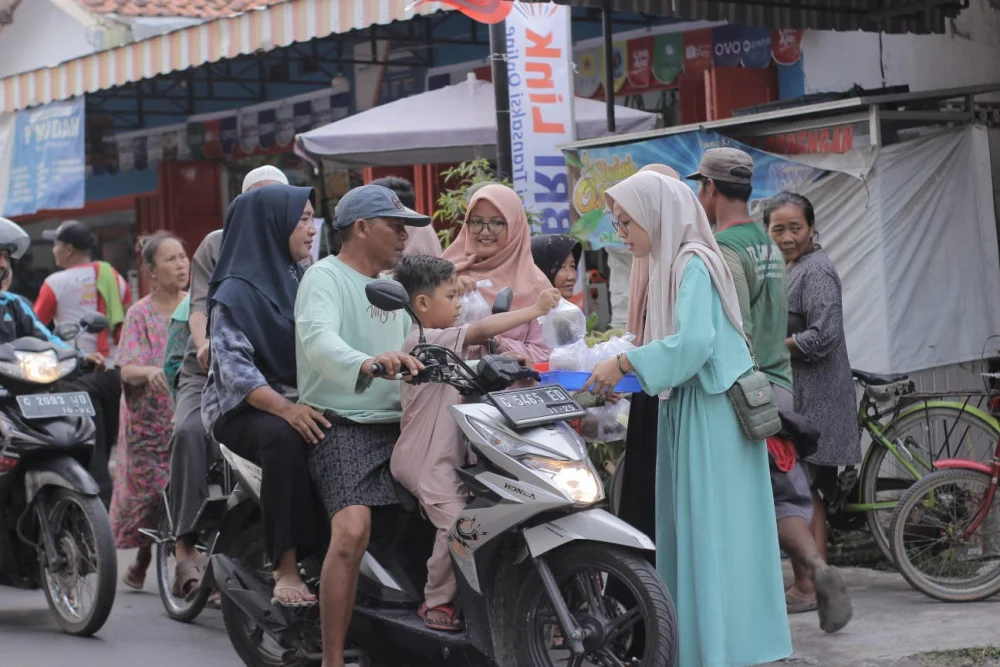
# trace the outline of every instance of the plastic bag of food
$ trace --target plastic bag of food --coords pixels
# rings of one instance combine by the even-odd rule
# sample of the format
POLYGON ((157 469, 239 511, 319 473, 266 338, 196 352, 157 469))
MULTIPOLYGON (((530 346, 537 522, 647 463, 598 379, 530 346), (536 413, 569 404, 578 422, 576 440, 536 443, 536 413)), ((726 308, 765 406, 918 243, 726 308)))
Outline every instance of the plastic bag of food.
MULTIPOLYGON (((619 355, 636 349, 634 343, 635 337, 632 333, 628 333, 623 336, 613 336, 608 340, 598 344, 591 348, 593 366, 605 360, 614 358, 619 355)), ((586 370, 592 370, 592 366, 591 368, 586 370)))
POLYGON ((549 360, 549 368, 553 371, 590 371, 593 367, 591 356, 591 350, 583 339, 567 345, 563 345, 553 348, 549 360))
POLYGON ((565 299, 560 299, 559 303, 547 314, 539 319, 542 326, 543 339, 548 346, 554 348, 570 345, 583 340, 587 334, 586 316, 578 307, 565 299))
POLYGON ((626 399, 622 399, 615 403, 608 403, 600 407, 589 408, 585 417, 581 420, 580 433, 582 438, 588 442, 613 442, 622 441, 626 439, 630 402, 626 399))
MULTIPOLYGON (((472 324, 479 321, 490 315, 492 311, 491 305, 486 300, 482 293, 477 290, 463 295, 460 299, 461 310, 455 326, 459 327, 472 324)), ((492 286, 492 281, 488 280, 482 280, 477 283, 477 288, 492 286)))

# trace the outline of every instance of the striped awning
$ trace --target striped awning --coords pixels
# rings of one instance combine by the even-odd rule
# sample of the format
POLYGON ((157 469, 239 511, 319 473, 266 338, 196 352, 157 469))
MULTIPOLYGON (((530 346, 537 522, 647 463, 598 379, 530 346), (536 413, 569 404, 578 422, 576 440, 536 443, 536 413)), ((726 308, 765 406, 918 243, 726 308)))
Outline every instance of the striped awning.
POLYGON ((967 0, 895 0, 891 2, 878 0, 615 0, 554 0, 558 3, 582 7, 601 8, 608 4, 617 12, 634 12, 660 16, 671 16, 687 20, 727 21, 731 24, 774 28, 853 31, 857 30, 893 33, 945 33, 947 19, 956 17, 967 4, 967 0))
POLYGON ((408 9, 414 0, 291 0, 283 3, 228 18, 214 20, 159 36, 85 56, 50 67, 0 78, 0 111, 13 111, 115 87, 153 77, 255 52, 260 49, 269 50, 330 35, 411 18, 417 14, 428 14, 448 8, 435 2, 423 3, 413 9, 408 9))

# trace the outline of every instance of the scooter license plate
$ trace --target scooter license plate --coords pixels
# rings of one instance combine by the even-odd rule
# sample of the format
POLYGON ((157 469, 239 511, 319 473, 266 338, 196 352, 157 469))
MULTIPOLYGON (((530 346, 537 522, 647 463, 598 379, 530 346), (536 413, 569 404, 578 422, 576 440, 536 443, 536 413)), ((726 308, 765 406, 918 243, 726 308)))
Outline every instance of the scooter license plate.
POLYGON ((576 419, 585 416, 586 412, 561 385, 548 385, 539 387, 492 392, 490 396, 494 404, 513 426, 520 428, 559 421, 576 419))
POLYGON ((67 392, 63 393, 54 393, 23 395, 16 397, 22 416, 26 419, 39 419, 82 416, 95 416, 95 411, 89 395, 85 392, 67 392))

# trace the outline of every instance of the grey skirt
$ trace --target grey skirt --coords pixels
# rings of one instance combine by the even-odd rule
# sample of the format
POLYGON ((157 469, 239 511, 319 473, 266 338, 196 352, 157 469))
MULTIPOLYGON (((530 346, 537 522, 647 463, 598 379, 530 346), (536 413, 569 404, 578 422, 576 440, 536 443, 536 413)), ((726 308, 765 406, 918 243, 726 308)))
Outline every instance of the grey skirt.
POLYGON ((343 509, 353 505, 375 507, 395 504, 399 502, 389 468, 389 463, 394 445, 400 434, 399 424, 359 424, 335 418, 332 427, 321 442, 314 447, 309 458, 310 473, 330 518, 343 509))

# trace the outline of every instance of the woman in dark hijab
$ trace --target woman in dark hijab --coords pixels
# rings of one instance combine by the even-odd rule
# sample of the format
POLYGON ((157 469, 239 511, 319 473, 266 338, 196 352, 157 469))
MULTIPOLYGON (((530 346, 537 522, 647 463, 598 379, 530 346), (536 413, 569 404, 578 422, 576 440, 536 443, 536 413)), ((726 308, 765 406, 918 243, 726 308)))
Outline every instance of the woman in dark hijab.
POLYGON ((245 193, 234 201, 227 212, 219 258, 211 278, 208 292, 211 359, 209 378, 203 393, 202 418, 209 433, 235 453, 262 466, 261 498, 265 543, 275 568, 274 603, 292 607, 316 605, 316 599, 300 578, 296 562, 302 550, 318 547, 316 503, 307 467, 307 449, 324 435, 322 429, 331 427, 322 414, 297 403, 294 328, 294 303, 302 271, 299 262, 308 257, 316 231, 313 221, 314 194, 310 188, 274 185, 245 193))
POLYGON ((553 286, 560 290, 562 297, 580 306, 582 302, 582 294, 573 294, 577 280, 577 269, 582 253, 582 244, 570 236, 560 235, 542 235, 531 238, 532 256, 537 267, 546 275, 553 286))

